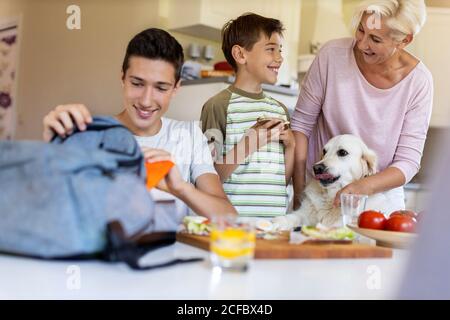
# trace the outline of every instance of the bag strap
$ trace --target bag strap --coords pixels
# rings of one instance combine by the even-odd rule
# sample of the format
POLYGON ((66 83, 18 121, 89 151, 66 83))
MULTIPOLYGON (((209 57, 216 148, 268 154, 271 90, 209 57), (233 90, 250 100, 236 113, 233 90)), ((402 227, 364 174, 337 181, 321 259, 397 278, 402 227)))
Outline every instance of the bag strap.
POLYGON ((101 258, 108 261, 117 261, 125 262, 132 270, 148 270, 175 265, 182 263, 196 262, 203 261, 203 258, 175 259, 164 263, 148 266, 139 266, 139 259, 150 251, 175 243, 176 239, 176 232, 157 232, 145 234, 131 238, 127 238, 120 222, 116 220, 107 224, 107 245, 101 258))

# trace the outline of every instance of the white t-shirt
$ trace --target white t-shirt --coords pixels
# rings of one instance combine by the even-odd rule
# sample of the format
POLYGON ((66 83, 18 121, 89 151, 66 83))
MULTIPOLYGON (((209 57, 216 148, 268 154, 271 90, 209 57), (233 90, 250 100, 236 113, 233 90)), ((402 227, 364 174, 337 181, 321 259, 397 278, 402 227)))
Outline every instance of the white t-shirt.
MULTIPOLYGON (((209 147, 206 139, 197 123, 190 121, 181 121, 165 118, 161 118, 162 122, 162 126, 160 130, 156 135, 147 137, 139 136, 134 136, 141 147, 161 149, 171 153, 180 172, 184 180, 195 185, 197 179, 202 175, 208 173, 217 174, 214 167, 209 147)), ((189 213, 189 209, 184 202, 164 192, 154 189, 150 191, 156 203, 156 214, 160 215, 164 215, 164 218, 158 218, 157 230, 176 230, 182 218, 189 213), (174 201, 175 205, 172 207, 175 212, 167 212, 167 201, 174 201), (166 201, 165 205, 157 202, 166 201)))

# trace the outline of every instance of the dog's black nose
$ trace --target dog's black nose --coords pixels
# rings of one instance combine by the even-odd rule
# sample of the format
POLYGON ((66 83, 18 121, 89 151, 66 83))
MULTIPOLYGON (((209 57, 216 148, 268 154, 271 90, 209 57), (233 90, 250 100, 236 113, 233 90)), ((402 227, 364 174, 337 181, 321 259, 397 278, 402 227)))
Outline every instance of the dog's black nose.
POLYGON ((323 164, 317 164, 313 166, 313 170, 315 175, 323 174, 325 171, 326 170, 326 166, 323 164))

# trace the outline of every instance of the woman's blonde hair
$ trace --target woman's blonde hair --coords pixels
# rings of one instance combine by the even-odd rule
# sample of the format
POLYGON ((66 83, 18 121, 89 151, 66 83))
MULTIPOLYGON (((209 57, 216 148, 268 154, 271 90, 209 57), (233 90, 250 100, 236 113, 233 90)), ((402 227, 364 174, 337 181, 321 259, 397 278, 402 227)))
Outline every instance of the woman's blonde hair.
MULTIPOLYGON (((374 18, 379 17, 384 17, 386 20, 386 25, 392 30, 391 37, 396 41, 402 41, 406 36, 410 34, 414 36, 418 34, 426 21, 426 6, 424 0, 365 0, 355 10, 352 20, 352 27, 353 35, 356 31, 364 13, 374 13, 374 18)), ((374 19, 371 23, 375 26, 376 22, 374 19)))

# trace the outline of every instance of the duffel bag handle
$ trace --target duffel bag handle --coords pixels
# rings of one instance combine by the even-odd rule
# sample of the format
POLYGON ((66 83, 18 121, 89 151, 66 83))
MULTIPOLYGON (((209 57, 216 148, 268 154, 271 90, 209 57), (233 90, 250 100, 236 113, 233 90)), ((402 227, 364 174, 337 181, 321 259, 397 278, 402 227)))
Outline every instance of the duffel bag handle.
POLYGON ((203 261, 203 258, 174 259, 164 263, 147 266, 140 266, 139 263, 140 258, 150 251, 166 246, 174 244, 176 240, 176 232, 158 232, 143 234, 140 236, 133 236, 133 238, 128 238, 125 233, 121 224, 119 221, 113 221, 107 224, 107 245, 102 256, 103 259, 108 261, 125 262, 132 270, 148 270, 175 265, 182 263, 196 262, 203 261))

